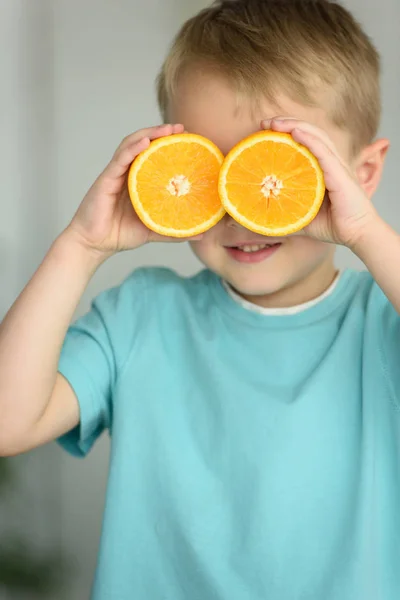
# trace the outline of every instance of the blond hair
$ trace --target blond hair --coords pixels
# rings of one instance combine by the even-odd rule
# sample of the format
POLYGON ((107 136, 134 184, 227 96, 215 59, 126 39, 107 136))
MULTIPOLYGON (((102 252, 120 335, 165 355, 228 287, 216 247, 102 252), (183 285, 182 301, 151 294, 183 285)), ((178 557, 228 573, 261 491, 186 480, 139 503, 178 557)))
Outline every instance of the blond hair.
POLYGON ((179 78, 186 70, 193 70, 198 66, 205 66, 224 76, 234 85, 237 92, 251 98, 276 100, 279 93, 306 106, 319 106, 325 108, 332 122, 337 126, 350 132, 353 140, 353 152, 357 152, 373 140, 378 130, 381 110, 380 87, 380 57, 372 42, 352 15, 338 3, 327 0, 218 0, 185 23, 177 34, 157 80, 159 106, 163 117, 167 119, 169 101, 174 95, 179 78))

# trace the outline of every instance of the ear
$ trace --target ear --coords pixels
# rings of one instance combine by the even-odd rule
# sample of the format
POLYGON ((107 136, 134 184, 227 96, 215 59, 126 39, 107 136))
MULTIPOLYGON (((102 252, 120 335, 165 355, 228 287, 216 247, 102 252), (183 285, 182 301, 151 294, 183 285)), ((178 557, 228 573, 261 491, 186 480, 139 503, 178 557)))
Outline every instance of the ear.
POLYGON ((376 190, 381 179, 385 158, 390 146, 390 141, 387 139, 379 139, 364 148, 356 161, 355 170, 357 178, 361 186, 364 190, 369 198, 371 199, 376 190))

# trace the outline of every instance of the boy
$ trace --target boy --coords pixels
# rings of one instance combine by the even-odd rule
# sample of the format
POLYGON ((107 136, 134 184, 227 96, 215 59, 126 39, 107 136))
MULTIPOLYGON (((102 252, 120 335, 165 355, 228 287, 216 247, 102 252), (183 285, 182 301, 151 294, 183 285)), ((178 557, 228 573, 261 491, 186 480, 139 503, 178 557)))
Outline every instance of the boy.
POLYGON ((0 337, 0 438, 2 455, 16 454, 57 438, 71 452, 84 456, 104 429, 109 429, 112 438, 110 471, 100 554, 93 595, 96 600, 166 599, 237 600, 396 600, 400 593, 400 237, 378 215, 371 202, 381 176, 388 140, 375 138, 379 121, 379 55, 347 10, 327 0, 224 0, 201 12, 182 27, 159 77, 159 101, 166 121, 174 124, 143 130, 127 137, 87 194, 69 226, 54 243, 44 261, 3 322, 0 337), (327 191, 322 210, 304 232, 284 238, 264 238, 246 230, 229 217, 190 244, 207 269, 187 280, 166 269, 138 269, 120 286, 100 294, 89 313, 67 330, 75 309, 92 274, 111 254, 163 239, 147 230, 134 213, 126 193, 126 173, 132 161, 153 139, 187 130, 207 136, 226 154, 234 144, 261 127, 289 133, 317 156, 324 171, 327 191), (367 265, 364 273, 336 271, 333 258, 336 243, 349 247, 367 265))

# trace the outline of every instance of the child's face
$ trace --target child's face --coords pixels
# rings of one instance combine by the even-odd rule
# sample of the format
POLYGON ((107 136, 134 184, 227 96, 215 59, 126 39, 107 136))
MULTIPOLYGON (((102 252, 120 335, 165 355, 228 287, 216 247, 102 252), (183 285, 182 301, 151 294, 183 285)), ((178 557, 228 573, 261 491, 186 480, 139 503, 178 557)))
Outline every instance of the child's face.
MULTIPOLYGON (((241 294, 251 301, 264 306, 285 306, 306 301, 324 291, 334 277, 333 246, 302 235, 295 235, 278 238, 263 237, 244 228, 227 215, 220 223, 204 234, 203 240, 191 243, 193 250, 201 262, 228 282, 241 294), (267 257, 258 262, 253 260, 251 254, 232 252, 231 247, 247 244, 254 245, 280 243, 267 257)), ((256 111, 243 101, 238 111, 235 94, 221 78, 204 73, 186 76, 180 83, 175 100, 170 108, 169 118, 172 123, 182 123, 188 132, 200 134, 212 140, 225 155, 242 139, 261 128, 261 120, 279 116, 288 116, 300 119, 319 126, 329 134, 345 160, 350 161, 350 135, 338 129, 330 122, 322 109, 305 107, 283 98, 279 98, 279 106, 274 106, 266 102, 256 111)))

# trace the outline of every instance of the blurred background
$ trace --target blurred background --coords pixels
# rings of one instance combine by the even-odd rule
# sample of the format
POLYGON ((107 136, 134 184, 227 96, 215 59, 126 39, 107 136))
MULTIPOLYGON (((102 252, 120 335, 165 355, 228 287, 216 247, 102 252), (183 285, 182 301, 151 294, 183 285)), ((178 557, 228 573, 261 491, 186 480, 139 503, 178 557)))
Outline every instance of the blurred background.
MULTIPOLYGON (((1 76, 0 113, 1 192, 0 241, 0 320, 38 265, 52 241, 67 224, 87 189, 111 156, 122 137, 141 127, 160 122, 154 94, 154 79, 173 35, 184 20, 207 4, 203 0, 31 0, 0 0, 0 70, 1 76)), ((108 463, 108 439, 104 437, 84 461, 70 458, 54 444, 20 457, 0 461, 0 600, 29 599, 86 600, 89 596, 95 565, 100 532, 108 463)), ((384 180, 375 200, 381 214, 400 232, 400 200, 396 175, 400 162, 400 36, 400 4, 396 0, 346 0, 344 4, 350 8, 364 25, 382 53, 384 114, 380 133, 392 139, 384 180)), ((91 298, 103 289, 118 283, 136 266, 163 263, 186 275, 195 272, 200 266, 185 245, 155 245, 115 257, 107 262, 92 280, 78 309, 77 316, 88 309, 91 298)), ((338 265, 360 268, 360 263, 346 251, 339 249, 338 265)))

